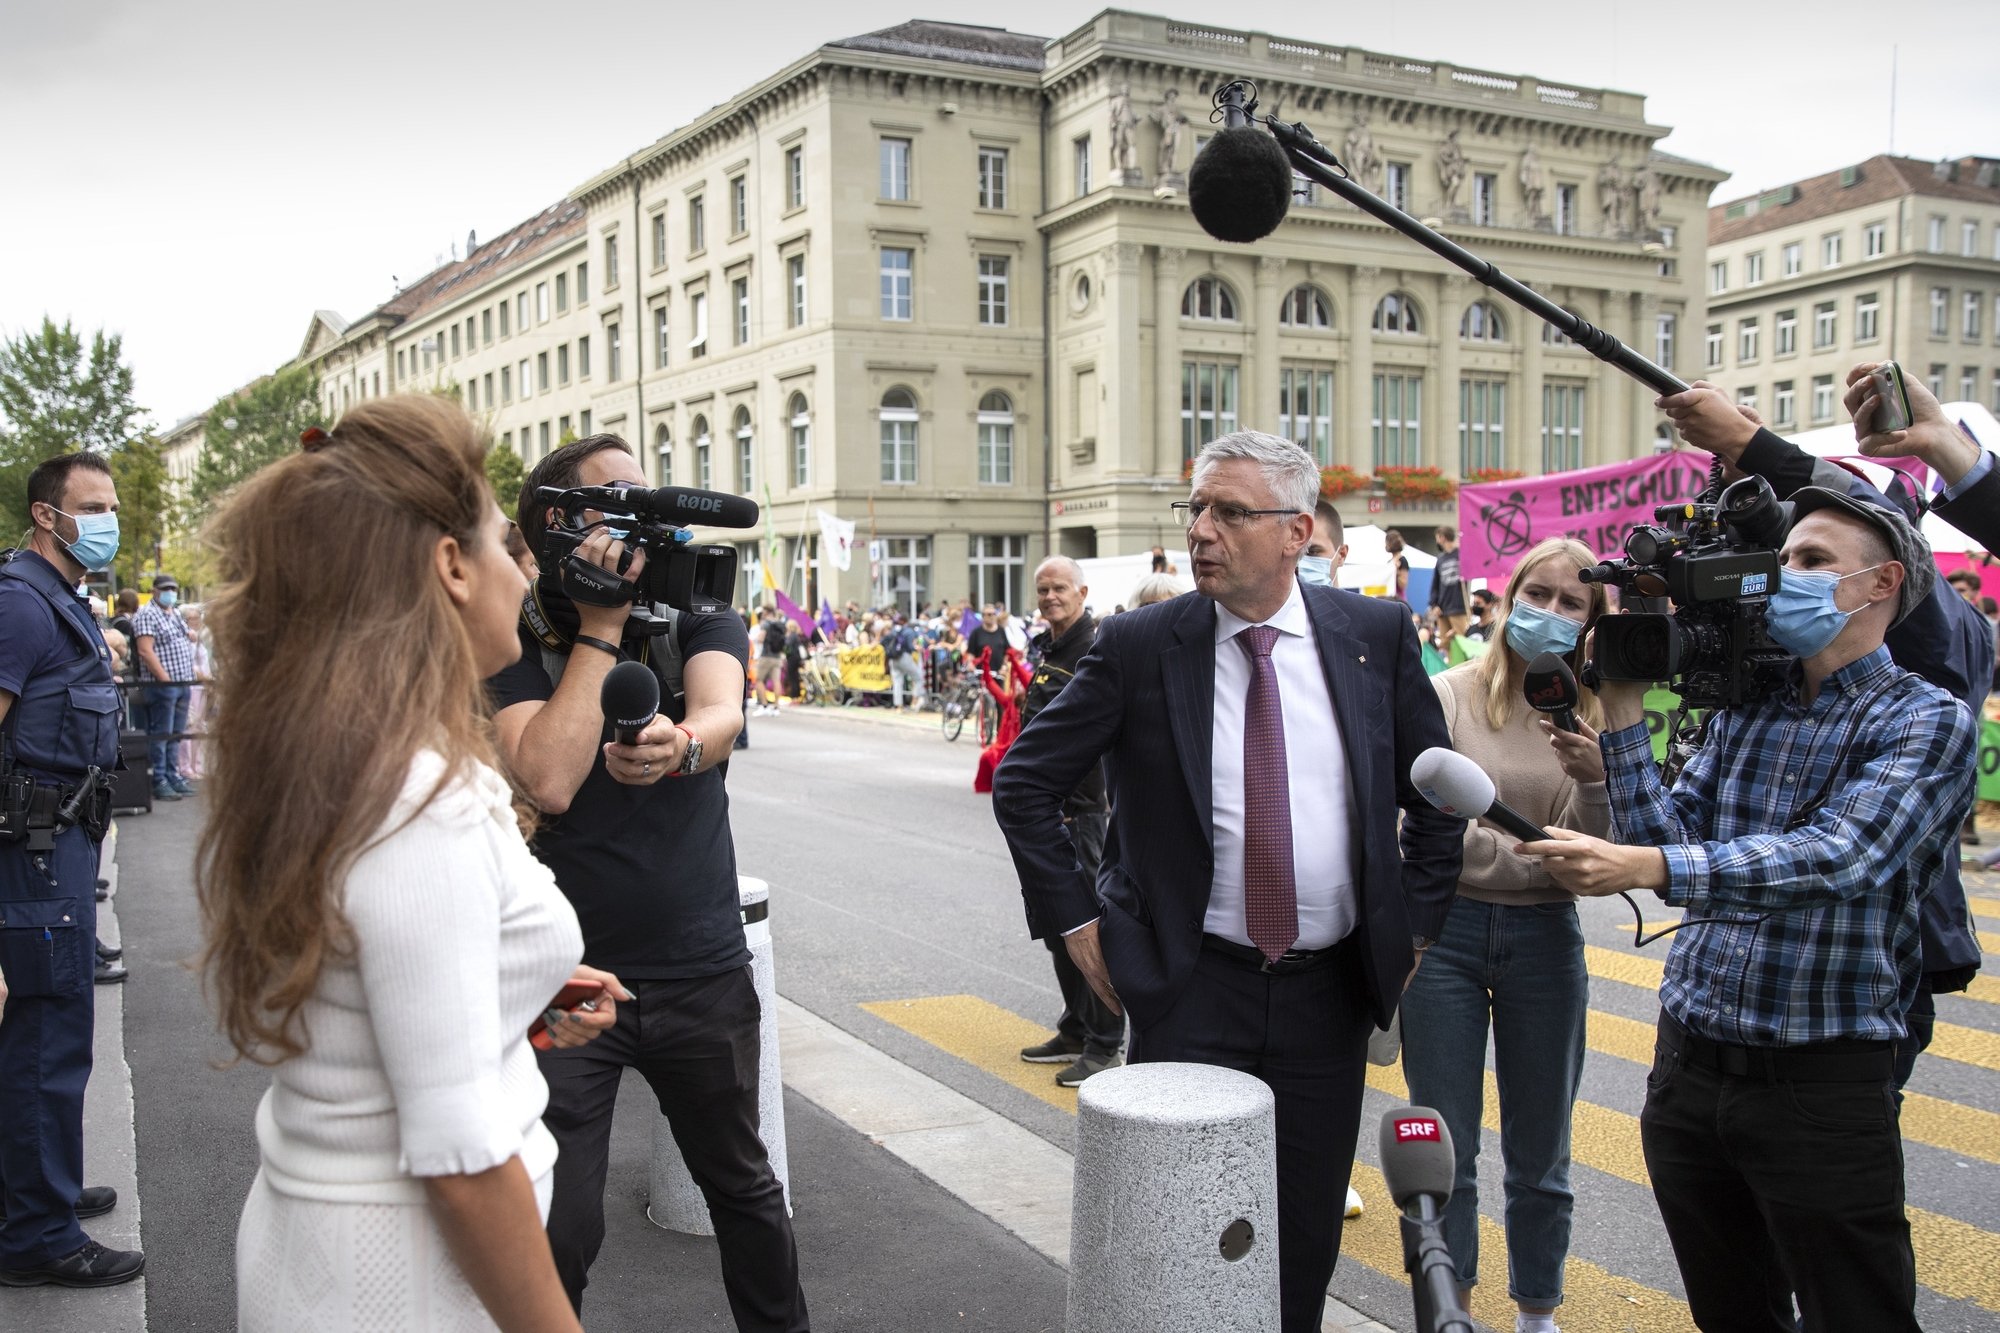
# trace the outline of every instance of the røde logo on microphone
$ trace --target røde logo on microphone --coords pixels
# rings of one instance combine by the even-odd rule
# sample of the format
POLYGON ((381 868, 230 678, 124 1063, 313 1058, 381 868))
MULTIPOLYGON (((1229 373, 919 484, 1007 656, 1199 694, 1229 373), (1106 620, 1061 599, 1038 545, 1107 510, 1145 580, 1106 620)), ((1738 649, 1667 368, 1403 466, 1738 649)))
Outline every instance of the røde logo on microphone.
POLYGON ((719 512, 721 507, 720 499, 686 495, 682 495, 676 498, 677 507, 683 509, 690 509, 708 512, 719 512))
POLYGON ((1397 1142, 1422 1141, 1437 1142, 1440 1138, 1440 1127, 1436 1121, 1424 1118, 1402 1118, 1394 1122, 1395 1135, 1397 1142))

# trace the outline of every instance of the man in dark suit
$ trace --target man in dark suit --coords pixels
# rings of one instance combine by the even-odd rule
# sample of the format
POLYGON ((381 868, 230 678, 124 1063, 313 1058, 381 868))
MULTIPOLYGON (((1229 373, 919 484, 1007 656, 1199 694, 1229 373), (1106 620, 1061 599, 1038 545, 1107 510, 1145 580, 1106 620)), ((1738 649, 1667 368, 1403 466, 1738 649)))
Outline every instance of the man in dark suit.
POLYGON ((1930 466, 1944 487, 1933 500, 1933 512, 1989 551, 2000 549, 2000 473, 1991 454, 1969 429, 1953 423, 1926 385, 1913 377, 1905 380, 1912 413, 1912 425, 1903 431, 1877 432, 1872 425, 1877 400, 1868 377, 1881 363, 1863 362, 1849 371, 1844 403, 1854 421, 1859 451, 1873 457, 1917 457, 1930 466))
POLYGON ((1295 566, 1312 537, 1318 468, 1296 444, 1254 431, 1218 438, 1197 457, 1186 514, 1196 593, 1107 619, 1073 680, 1016 740, 994 781, 995 809, 1018 868, 1035 937, 1061 934, 1076 965, 1109 1003, 1130 1011, 1132 1061, 1188 1061, 1233 1067, 1261 1077, 1276 1094, 1280 1266, 1284 1333, 1317 1333, 1336 1256, 1360 1113, 1367 1035, 1392 1015, 1421 950, 1438 934, 1458 877, 1463 822, 1432 809, 1408 782, 1409 767, 1421 750, 1450 743, 1406 608, 1298 581, 1295 566), (1063 801, 1101 756, 1110 774, 1112 821, 1096 882, 1085 874, 1062 823, 1063 801))

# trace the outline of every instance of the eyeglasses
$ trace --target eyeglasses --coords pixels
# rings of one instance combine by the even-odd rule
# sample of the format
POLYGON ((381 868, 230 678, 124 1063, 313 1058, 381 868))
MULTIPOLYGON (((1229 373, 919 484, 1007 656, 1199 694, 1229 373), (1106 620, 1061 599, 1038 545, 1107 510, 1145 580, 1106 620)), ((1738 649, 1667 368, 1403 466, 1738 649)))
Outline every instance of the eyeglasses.
POLYGON ((1220 527, 1236 530, 1247 528, 1253 518, 1277 515, 1292 517, 1302 512, 1289 509, 1251 509, 1231 504, 1212 505, 1199 502, 1180 501, 1171 503, 1170 507, 1185 528, 1189 528, 1206 514, 1220 527))

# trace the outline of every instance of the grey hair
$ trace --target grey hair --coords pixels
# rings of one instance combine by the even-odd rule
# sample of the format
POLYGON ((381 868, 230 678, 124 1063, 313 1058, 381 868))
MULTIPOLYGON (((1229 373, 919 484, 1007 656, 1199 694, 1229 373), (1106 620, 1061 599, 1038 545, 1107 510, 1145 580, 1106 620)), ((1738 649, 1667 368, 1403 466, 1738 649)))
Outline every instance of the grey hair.
POLYGON ((1246 430, 1220 436, 1203 447, 1194 460, 1192 479, 1198 486, 1205 471, 1218 462, 1233 459, 1248 459, 1259 464, 1265 481, 1279 505, 1310 516, 1320 497, 1321 478, 1317 464, 1307 451, 1291 441, 1262 432, 1246 430))
POLYGON ((1165 573, 1152 573, 1141 579, 1132 591, 1129 604, 1134 609, 1157 602, 1169 600, 1182 594, 1187 590, 1179 580, 1165 573))
POLYGON ((1085 586, 1083 571, 1075 559, 1061 554, 1056 554, 1047 557, 1037 565, 1034 572, 1037 581, 1042 570, 1054 566, 1063 572, 1079 590, 1085 586))

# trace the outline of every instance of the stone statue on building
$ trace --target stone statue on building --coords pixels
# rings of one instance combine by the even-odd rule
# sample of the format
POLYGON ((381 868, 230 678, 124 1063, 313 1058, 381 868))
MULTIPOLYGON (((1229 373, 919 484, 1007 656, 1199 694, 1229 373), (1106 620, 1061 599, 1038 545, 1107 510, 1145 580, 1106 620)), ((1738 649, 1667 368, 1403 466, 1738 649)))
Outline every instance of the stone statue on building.
POLYGON ((1447 135, 1438 155, 1437 168, 1443 207, 1449 215, 1460 212, 1459 193, 1467 174, 1467 159, 1459 144, 1459 130, 1453 129, 1447 135))
POLYGON ((1110 155, 1115 184, 1133 186, 1140 184, 1142 179, 1138 166, 1138 152, 1134 132, 1140 119, 1133 109, 1129 84, 1121 83, 1113 94, 1110 104, 1110 155))
POLYGON ((1543 224, 1546 220, 1545 198, 1547 189, 1547 177, 1536 150, 1531 144, 1524 150, 1519 173, 1519 178, 1523 191, 1528 218, 1531 226, 1543 224))
POLYGON ((1660 232, 1661 178, 1649 163, 1644 163, 1634 172, 1631 181, 1636 207, 1637 224, 1644 233, 1652 234, 1660 232))
POLYGON ((1614 236, 1626 235, 1630 230, 1627 215, 1627 206, 1630 199, 1630 187, 1623 169, 1614 159, 1606 162, 1599 168, 1596 179, 1598 198, 1605 233, 1614 236))
POLYGON ((1368 118, 1365 112, 1357 112, 1355 122, 1346 135, 1342 159, 1352 179, 1370 191, 1379 191, 1378 177, 1383 164, 1368 126, 1368 118))
POLYGON ((1185 188, 1186 182, 1182 151, 1191 138, 1190 122, 1180 108, 1178 89, 1170 88, 1163 95, 1163 100, 1150 116, 1160 127, 1160 139, 1157 159, 1156 192, 1168 193, 1185 188))

